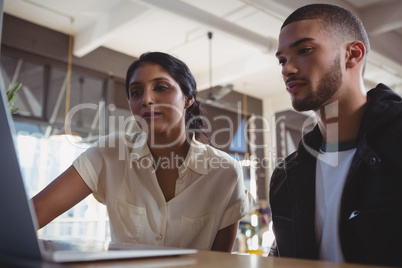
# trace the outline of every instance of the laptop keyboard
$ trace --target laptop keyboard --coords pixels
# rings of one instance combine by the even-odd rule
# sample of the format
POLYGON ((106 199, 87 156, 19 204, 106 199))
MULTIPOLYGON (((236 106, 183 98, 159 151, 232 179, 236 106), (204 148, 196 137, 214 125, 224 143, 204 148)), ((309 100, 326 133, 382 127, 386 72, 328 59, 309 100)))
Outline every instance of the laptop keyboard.
POLYGON ((88 240, 90 241, 78 239, 60 240, 51 240, 41 239, 42 243, 43 246, 45 250, 54 251, 104 251, 107 247, 108 243, 102 241, 88 240))
POLYGON ((45 250, 53 251, 58 250, 56 251, 63 250, 72 250, 77 249, 77 246, 71 243, 63 241, 55 240, 41 240, 42 242, 43 247, 44 245, 45 250))

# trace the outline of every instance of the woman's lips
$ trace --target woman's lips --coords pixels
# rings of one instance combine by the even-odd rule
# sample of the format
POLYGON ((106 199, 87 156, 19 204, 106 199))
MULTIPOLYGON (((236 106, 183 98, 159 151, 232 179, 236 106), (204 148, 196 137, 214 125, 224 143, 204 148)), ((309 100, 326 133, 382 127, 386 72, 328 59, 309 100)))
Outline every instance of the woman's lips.
POLYGON ((148 120, 154 119, 159 117, 161 114, 162 113, 154 112, 145 112, 142 116, 143 119, 148 120))

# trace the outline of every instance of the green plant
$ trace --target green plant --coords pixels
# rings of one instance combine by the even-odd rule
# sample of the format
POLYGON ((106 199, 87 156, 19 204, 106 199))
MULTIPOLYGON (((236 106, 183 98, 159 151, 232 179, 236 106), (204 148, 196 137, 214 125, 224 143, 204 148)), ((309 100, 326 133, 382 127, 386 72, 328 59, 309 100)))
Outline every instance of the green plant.
POLYGON ((8 103, 9 109, 11 113, 14 113, 18 111, 18 108, 13 108, 17 96, 15 95, 16 91, 18 91, 22 86, 22 84, 18 82, 16 83, 14 83, 14 84, 7 92, 8 103))

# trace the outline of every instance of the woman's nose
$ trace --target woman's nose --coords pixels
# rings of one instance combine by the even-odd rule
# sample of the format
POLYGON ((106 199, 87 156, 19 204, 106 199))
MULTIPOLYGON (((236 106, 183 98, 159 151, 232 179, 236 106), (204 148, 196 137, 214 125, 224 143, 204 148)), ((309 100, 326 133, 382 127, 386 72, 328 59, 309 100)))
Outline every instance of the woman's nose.
POLYGON ((144 106, 152 105, 154 103, 152 91, 151 93, 149 90, 145 90, 144 92, 142 104, 144 106))

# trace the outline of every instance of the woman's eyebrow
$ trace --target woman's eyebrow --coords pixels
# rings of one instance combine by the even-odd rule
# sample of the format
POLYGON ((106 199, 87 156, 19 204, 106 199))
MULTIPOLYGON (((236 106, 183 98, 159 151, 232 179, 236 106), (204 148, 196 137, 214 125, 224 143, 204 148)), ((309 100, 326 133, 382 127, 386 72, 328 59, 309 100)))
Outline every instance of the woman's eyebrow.
MULTIPOLYGON (((151 78, 150 82, 165 81, 169 81, 170 80, 164 77, 157 77, 152 79, 151 78)), ((130 83, 129 86, 135 85, 139 85, 143 83, 140 82, 138 81, 134 81, 130 83)))
POLYGON ((158 77, 151 80, 152 81, 168 81, 170 80, 164 77, 158 77))

